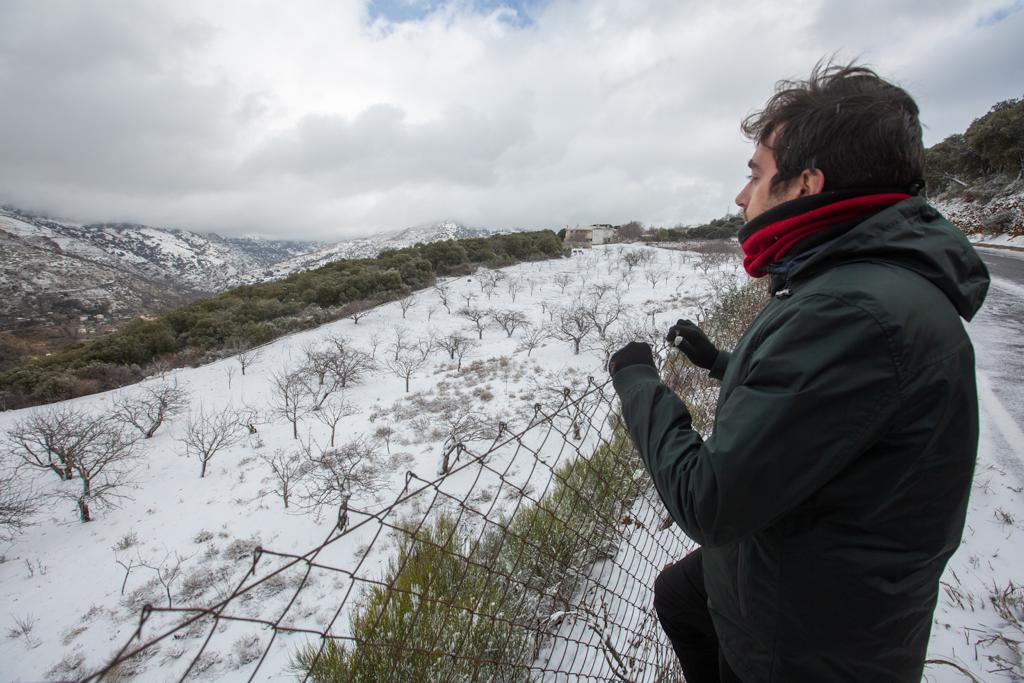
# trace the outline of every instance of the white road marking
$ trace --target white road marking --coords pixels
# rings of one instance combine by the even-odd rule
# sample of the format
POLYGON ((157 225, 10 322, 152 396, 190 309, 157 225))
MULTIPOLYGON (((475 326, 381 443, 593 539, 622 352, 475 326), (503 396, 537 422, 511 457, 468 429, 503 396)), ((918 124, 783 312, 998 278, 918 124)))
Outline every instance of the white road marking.
POLYGON ((1020 478, 1024 479, 1024 432, 994 392, 991 382, 986 373, 979 370, 976 374, 977 380, 980 407, 991 420, 992 424, 1005 440, 1016 459, 1015 465, 1016 473, 1020 478))

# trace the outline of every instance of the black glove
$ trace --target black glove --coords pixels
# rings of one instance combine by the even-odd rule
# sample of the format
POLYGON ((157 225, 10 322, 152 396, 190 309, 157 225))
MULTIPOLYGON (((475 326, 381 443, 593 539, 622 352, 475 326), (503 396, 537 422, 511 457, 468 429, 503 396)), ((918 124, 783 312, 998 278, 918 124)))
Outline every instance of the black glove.
POLYGON ((710 370, 718 357, 719 351, 702 331, 692 321, 679 319, 676 324, 669 328, 666 338, 669 343, 684 353, 695 366, 710 370))
POLYGON ((656 368, 653 358, 651 347, 646 343, 633 341, 614 353, 609 360, 608 367, 609 373, 613 376, 621 369, 628 366, 644 364, 656 368))

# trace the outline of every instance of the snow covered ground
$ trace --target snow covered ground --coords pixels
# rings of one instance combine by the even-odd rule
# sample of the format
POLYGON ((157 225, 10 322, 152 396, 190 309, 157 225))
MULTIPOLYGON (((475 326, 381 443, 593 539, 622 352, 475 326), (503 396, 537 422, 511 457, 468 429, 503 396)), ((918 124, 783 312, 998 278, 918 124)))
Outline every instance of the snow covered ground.
MULTIPOLYGON (((398 301, 381 307, 355 324, 349 318, 267 344, 259 361, 242 376, 236 359, 226 359, 201 368, 180 370, 116 392, 77 399, 66 404, 99 415, 107 414, 116 395, 138 393, 148 386, 175 381, 190 392, 192 409, 253 408, 259 416, 258 432, 214 457, 205 478, 181 442, 187 414, 177 415, 150 440, 142 441, 131 496, 117 509, 98 510, 96 522, 79 523, 73 503, 54 494, 77 485, 40 472, 35 483, 46 502, 34 526, 0 549, 0 626, 0 679, 19 681, 79 677, 97 668, 132 636, 143 603, 167 604, 159 575, 184 558, 172 592, 176 605, 187 604, 186 587, 199 602, 229 592, 250 567, 255 545, 299 555, 321 544, 337 521, 330 510, 318 516, 292 503, 287 511, 273 494, 267 458, 279 450, 290 454, 302 443, 326 444, 330 429, 309 417, 299 421, 299 441, 293 438, 292 425, 273 413, 272 374, 300 366, 307 348, 321 347, 338 334, 383 363, 397 339, 408 348, 429 336, 460 332, 475 340, 478 332, 457 311, 466 306, 519 311, 536 325, 549 317, 547 311, 610 285, 617 287, 627 314, 613 328, 654 319, 659 328, 695 312, 694 305, 711 287, 708 277, 685 252, 629 247, 650 254, 650 264, 636 266, 628 286, 623 276, 622 247, 598 247, 583 257, 509 267, 488 297, 486 272, 446 281, 452 314, 447 313, 436 290, 419 291, 404 320, 398 301), (662 272, 652 285, 645 273, 662 272)), ((546 393, 586 384, 587 375, 604 380, 603 357, 592 336, 576 356, 570 342, 549 340, 528 354, 522 327, 510 337, 492 322, 476 349, 462 360, 462 371, 444 352, 433 351, 426 366, 412 375, 408 394, 403 379, 382 370, 343 393, 356 412, 339 423, 338 443, 363 435, 381 444, 381 427, 394 430, 376 456, 385 475, 381 491, 356 497, 356 508, 392 500, 407 484, 407 471, 426 481, 437 476, 444 450, 444 434, 431 419, 431 406, 453 403, 497 421, 523 422, 546 393)), ((987 680, 999 680, 989 656, 1010 656, 1004 642, 975 643, 1002 622, 987 599, 993 588, 1023 583, 1024 550, 1021 541, 1024 438, 1020 430, 1024 403, 1015 392, 1020 376, 1003 372, 1024 329, 1003 323, 996 305, 1021 306, 1016 294, 994 288, 990 304, 969 329, 978 348, 983 432, 967 533, 945 576, 929 657, 947 659, 987 680)), ((241 624, 217 635, 219 644, 205 663, 204 677, 233 681, 248 678, 255 642, 266 636, 265 627, 241 624)), ((341 575, 313 574, 288 612, 313 630, 348 621, 336 611, 347 586, 341 575)), ((394 546, 371 542, 368 529, 334 545, 318 561, 335 566, 357 563, 383 572, 394 546)), ((240 608, 255 617, 274 620, 295 593, 302 572, 291 572, 263 585, 240 608)), ((205 633, 199 629, 162 642, 142 665, 141 680, 163 680, 205 633)), ((261 678, 287 679, 289 660, 302 639, 297 637, 276 645, 259 668, 261 678)), ((933 664, 926 669, 927 679, 951 683, 969 679, 951 665, 933 664)), ((26 417, 28 410, 0 414, 0 433, 26 417)), ((745 278, 735 263, 711 270, 716 277, 745 278)), ((535 444, 541 455, 559 444, 535 444)), ((162 623, 156 618, 146 628, 150 634, 162 623)))

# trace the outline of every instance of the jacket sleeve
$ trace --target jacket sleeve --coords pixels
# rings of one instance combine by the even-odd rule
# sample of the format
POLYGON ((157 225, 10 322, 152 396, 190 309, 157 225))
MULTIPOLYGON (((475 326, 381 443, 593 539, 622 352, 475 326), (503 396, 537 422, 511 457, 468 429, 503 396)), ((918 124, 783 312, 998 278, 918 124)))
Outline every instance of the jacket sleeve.
POLYGON ((689 413, 682 401, 662 383, 653 367, 631 365, 615 375, 613 383, 622 401, 624 421, 664 503, 677 524, 694 540, 709 547, 728 544, 765 528, 800 504, 845 468, 883 434, 899 403, 899 380, 888 337, 874 317, 861 308, 818 294, 780 313, 752 351, 743 376, 739 378, 719 407, 713 435, 706 442, 692 428, 689 413))
POLYGON ((731 352, 720 350, 711 369, 709 371, 709 376, 714 379, 721 381, 727 369, 731 356, 731 352))

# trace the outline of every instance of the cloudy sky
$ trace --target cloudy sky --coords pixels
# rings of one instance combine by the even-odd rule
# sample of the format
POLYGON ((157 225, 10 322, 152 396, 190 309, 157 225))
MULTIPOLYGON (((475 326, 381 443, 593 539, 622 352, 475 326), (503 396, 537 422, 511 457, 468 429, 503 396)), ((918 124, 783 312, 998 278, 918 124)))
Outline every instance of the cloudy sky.
POLYGON ((738 132, 738 122, 766 100, 778 78, 802 77, 826 53, 860 58, 910 90, 922 107, 928 145, 961 131, 997 101, 1024 95, 1024 0, 838 1, 546 0, 0 0, 0 202, 82 221, 121 220, 229 234, 318 239, 356 237, 447 218, 485 227, 547 227, 633 220, 660 225, 698 222, 726 214, 744 180, 750 147, 738 132))

